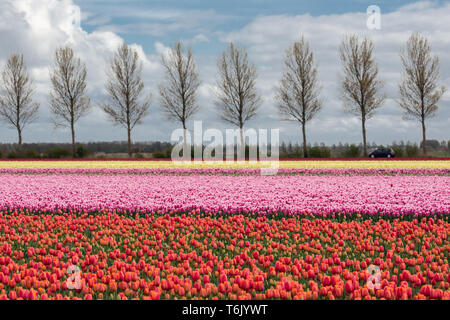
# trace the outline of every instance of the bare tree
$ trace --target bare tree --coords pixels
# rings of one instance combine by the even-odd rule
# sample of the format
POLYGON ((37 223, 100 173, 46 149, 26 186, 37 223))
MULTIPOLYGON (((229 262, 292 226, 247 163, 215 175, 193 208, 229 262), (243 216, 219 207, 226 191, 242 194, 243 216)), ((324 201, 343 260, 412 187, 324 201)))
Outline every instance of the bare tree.
POLYGON ((300 40, 294 43, 293 46, 287 49, 284 62, 285 66, 285 70, 282 76, 276 97, 278 102, 278 110, 284 120, 290 120, 299 121, 302 128, 304 157, 308 158, 306 139, 306 123, 312 119, 322 107, 322 103, 319 98, 320 89, 318 84, 317 75, 317 68, 314 62, 314 57, 308 42, 302 36, 300 40))
POLYGON ((58 125, 70 127, 72 138, 72 156, 76 157, 75 124, 80 118, 88 113, 91 107, 90 99, 86 94, 86 82, 87 72, 85 64, 78 58, 74 54, 73 48, 68 47, 62 47, 55 50, 55 65, 50 74, 52 86, 52 91, 50 94, 50 109, 54 116, 53 122, 58 125))
POLYGON ((196 68, 195 62, 190 47, 185 54, 182 43, 178 40, 170 50, 167 56, 162 55, 162 64, 165 70, 165 77, 164 82, 160 84, 159 88, 160 98, 160 103, 163 110, 169 118, 181 122, 184 132, 184 143, 186 143, 186 121, 199 110, 199 106, 197 105, 196 92, 200 84, 200 82, 196 68))
POLYGON ((5 67, 2 73, 2 84, 0 90, 0 119, 17 129, 18 137, 18 141, 19 149, 22 145, 22 132, 25 126, 38 118, 39 104, 33 101, 32 97, 34 92, 34 85, 28 74, 27 68, 22 54, 14 54, 9 58, 5 67))
POLYGON ((105 86, 110 98, 110 104, 103 104, 103 109, 114 123, 123 126, 127 129, 128 145, 127 150, 130 157, 132 156, 131 143, 131 132, 135 125, 141 123, 143 119, 148 113, 151 101, 151 95, 142 98, 144 83, 142 79, 142 74, 143 66, 136 51, 125 43, 118 48, 118 49, 110 63, 107 73, 108 80, 105 86))
POLYGON ((219 79, 217 83, 218 90, 216 103, 221 111, 221 117, 223 120, 239 127, 240 131, 240 139, 241 145, 245 145, 243 134, 243 127, 246 122, 256 116, 259 107, 262 101, 261 97, 256 88, 257 71, 255 65, 249 63, 247 52, 242 48, 235 47, 231 42, 228 51, 223 53, 218 62, 219 79))
POLYGON ((360 42, 356 35, 351 35, 344 38, 339 49, 340 53, 340 58, 343 65, 343 70, 344 76, 341 83, 342 89, 342 96, 345 110, 360 117, 362 126, 363 146, 364 156, 367 156, 366 129, 366 121, 372 117, 377 109, 384 103, 385 95, 380 93, 384 83, 378 79, 378 67, 373 57, 373 43, 370 39, 365 38, 360 42))
POLYGON ((438 88, 437 82, 439 78, 439 57, 431 55, 431 48, 426 37, 416 33, 411 35, 406 45, 406 49, 403 49, 400 54, 403 67, 402 81, 399 85, 400 98, 398 102, 400 106, 404 111, 405 118, 420 120, 422 127, 423 142, 422 145, 423 153, 426 154, 426 132, 425 121, 436 114, 438 107, 437 103, 445 92, 445 86, 438 88))

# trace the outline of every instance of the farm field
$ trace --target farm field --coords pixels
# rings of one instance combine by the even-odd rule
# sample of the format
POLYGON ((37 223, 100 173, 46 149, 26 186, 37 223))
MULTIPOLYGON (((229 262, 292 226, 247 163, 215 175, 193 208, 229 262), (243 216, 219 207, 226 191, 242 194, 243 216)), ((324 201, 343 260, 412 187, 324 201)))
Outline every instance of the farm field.
MULTIPOLYGON (((118 160, 31 160, 16 160, 12 161, 0 160, 0 169, 72 169, 98 169, 102 168, 115 169, 177 169, 181 168, 188 169, 212 169, 216 168, 231 169, 245 169, 269 167, 273 161, 249 162, 222 162, 208 161, 200 162, 192 161, 192 162, 160 160, 123 160, 118 160)), ((375 169, 450 169, 450 159, 437 160, 433 159, 406 159, 378 160, 344 159, 334 160, 321 159, 313 160, 291 160, 287 159, 279 162, 279 168, 286 169, 375 169)))
POLYGON ((449 266, 450 244, 450 160, 338 160, 280 161, 278 175, 262 176, 259 169, 268 163, 174 163, 166 161, 0 161, 0 299, 322 299, 419 299, 450 300, 450 273, 449 266))

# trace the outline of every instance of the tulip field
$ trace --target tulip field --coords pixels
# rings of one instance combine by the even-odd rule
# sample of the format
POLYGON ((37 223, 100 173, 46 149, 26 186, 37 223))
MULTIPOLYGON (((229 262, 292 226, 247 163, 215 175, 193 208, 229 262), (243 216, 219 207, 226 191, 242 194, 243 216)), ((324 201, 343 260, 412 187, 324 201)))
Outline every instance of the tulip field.
POLYGON ((158 161, 0 161, 0 299, 20 300, 83 299, 200 299, 265 300, 269 299, 436 300, 450 300, 450 160, 385 160, 281 161, 277 175, 265 176, 259 173, 264 163, 242 163, 218 164, 205 162, 188 164, 158 161))

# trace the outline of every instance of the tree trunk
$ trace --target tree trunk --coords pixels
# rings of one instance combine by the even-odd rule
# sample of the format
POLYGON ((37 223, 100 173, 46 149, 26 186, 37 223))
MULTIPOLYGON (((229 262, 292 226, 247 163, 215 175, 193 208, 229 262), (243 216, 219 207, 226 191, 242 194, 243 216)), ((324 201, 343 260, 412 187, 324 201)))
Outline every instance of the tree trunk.
POLYGON ((238 157, 237 155, 238 160, 244 161, 246 156, 246 149, 244 137, 243 132, 243 126, 241 123, 240 130, 240 148, 236 151, 238 151, 238 157))
POLYGON ((183 121, 183 158, 185 161, 189 161, 191 158, 191 150, 188 150, 187 135, 187 130, 186 125, 183 121))
POLYGON ((22 133, 20 127, 17 128, 18 134, 18 143, 19 149, 21 148, 22 144, 22 133))
POLYGON ((306 130, 305 125, 306 127, 305 123, 302 123, 302 128, 303 144, 303 154, 304 158, 308 158, 307 146, 306 141, 306 130))
POLYGON ((363 117, 362 120, 362 127, 363 143, 363 153, 364 157, 367 157, 368 153, 367 152, 366 133, 365 122, 365 117, 363 117))
POLYGON ((131 129, 128 125, 127 132, 128 140, 127 149, 129 158, 133 157, 132 156, 131 143, 131 129))
POLYGON ((423 139, 422 146, 423 154, 425 155, 427 154, 426 145, 426 133, 425 120, 423 117, 421 122, 422 124, 422 129, 423 139))
POLYGON ((71 127, 72 141, 72 157, 75 158, 76 156, 75 138, 74 122, 72 119, 71 123, 71 127))

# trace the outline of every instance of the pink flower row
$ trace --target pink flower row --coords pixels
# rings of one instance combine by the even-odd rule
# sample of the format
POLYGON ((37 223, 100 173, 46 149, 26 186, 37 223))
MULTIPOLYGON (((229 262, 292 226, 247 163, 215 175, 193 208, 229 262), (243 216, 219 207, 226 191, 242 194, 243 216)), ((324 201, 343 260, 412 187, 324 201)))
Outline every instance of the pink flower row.
POLYGON ((402 215, 406 214, 427 215, 435 213, 450 214, 450 177, 446 176, 265 176, 220 176, 190 175, 186 176, 152 175, 20 175, 1 174, 0 179, 0 208, 25 208, 33 211, 65 209, 87 210, 92 212, 104 209, 133 212, 149 212, 161 209, 182 211, 195 209, 233 213, 242 212, 251 212, 266 213, 271 212, 328 214, 333 212, 402 215))
MULTIPOLYGON (((58 174, 84 174, 107 175, 126 174, 147 175, 261 175, 261 169, 237 169, 215 168, 196 169, 174 168, 165 168, 145 169, 135 168, 131 169, 89 168, 0 168, 0 174, 58 174)), ((450 176, 450 169, 397 169, 399 168, 387 169, 359 168, 341 169, 337 168, 333 169, 301 169, 297 168, 291 169, 281 168, 276 172, 280 175, 420 175, 433 175, 450 176)))

